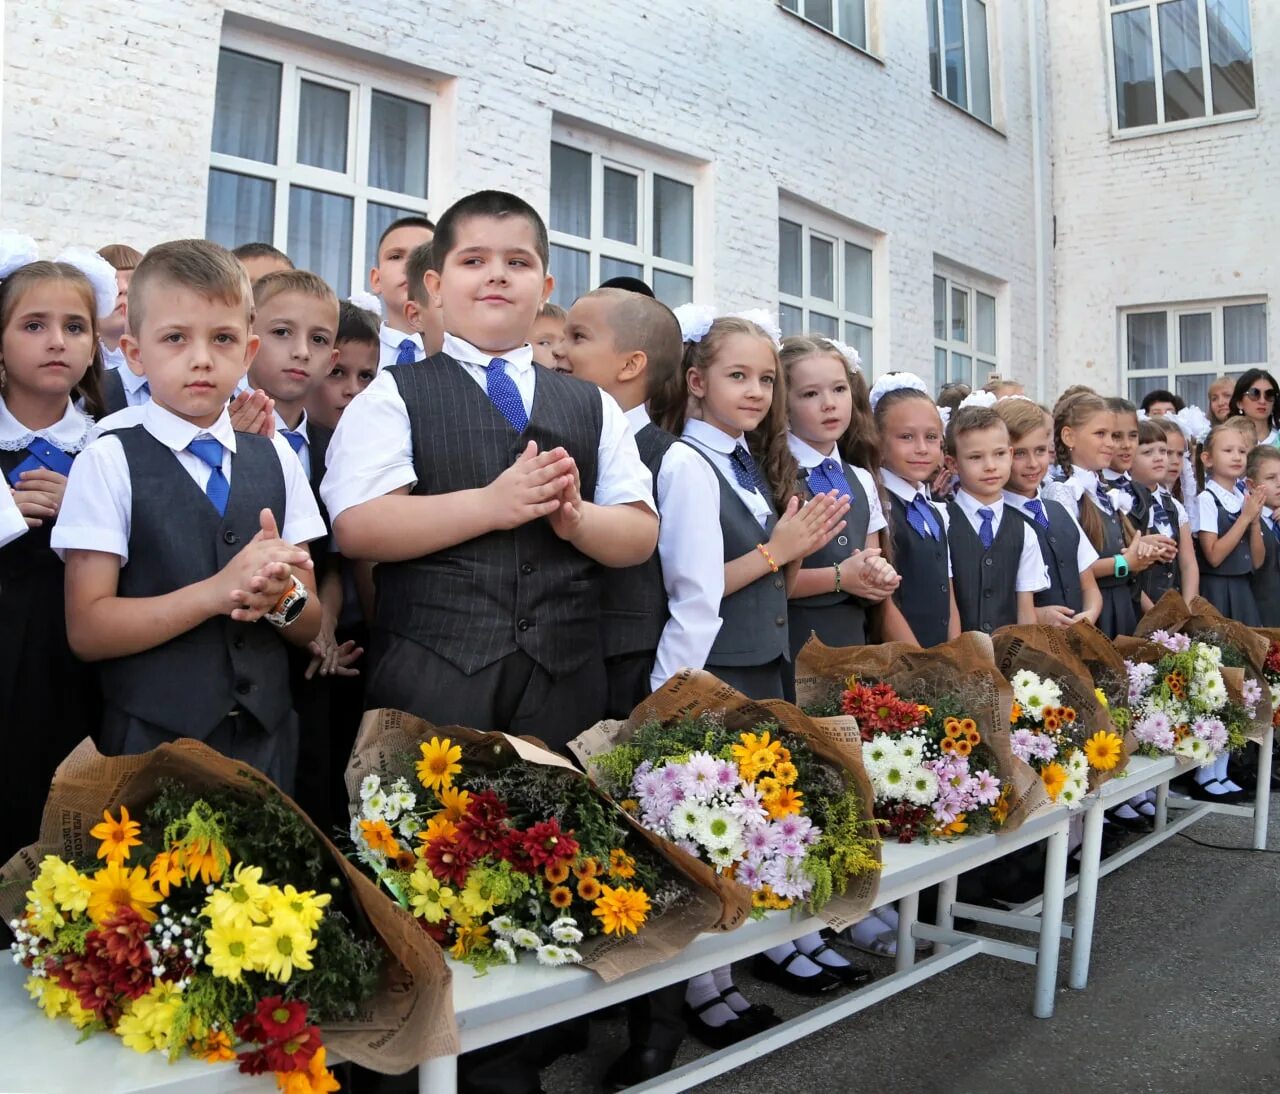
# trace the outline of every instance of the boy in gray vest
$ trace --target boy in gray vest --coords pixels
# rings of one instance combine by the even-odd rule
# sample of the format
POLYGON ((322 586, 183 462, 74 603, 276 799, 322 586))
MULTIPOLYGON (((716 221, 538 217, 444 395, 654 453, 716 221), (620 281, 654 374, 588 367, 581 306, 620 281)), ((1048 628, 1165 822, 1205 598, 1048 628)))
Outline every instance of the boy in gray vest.
POLYGON ((247 275, 231 254, 214 244, 193 239, 161 244, 146 255, 132 277, 124 351, 150 380, 153 400, 142 409, 141 422, 100 437, 82 453, 70 477, 52 544, 65 556, 69 640, 78 657, 101 662, 105 712, 100 744, 108 754, 135 753, 190 736, 261 770, 287 790, 292 782, 298 731, 289 693, 286 642, 304 648, 316 635, 320 619, 307 543, 326 532, 301 465, 285 441, 233 431, 226 404, 259 347, 251 329, 252 301, 247 275))
POLYGON ((444 350, 424 361, 385 368, 345 412, 333 437, 321 491, 344 555, 376 561, 377 597, 366 705, 407 710, 435 722, 539 736, 559 748, 603 715, 606 685, 599 639, 600 566, 637 566, 653 553, 658 531, 650 479, 617 402, 590 384, 535 366, 527 339, 539 307, 552 289, 546 228, 531 206, 510 194, 486 190, 463 199, 446 211, 436 228, 425 288, 443 305, 444 350))
POLYGON ((1050 586, 1037 535, 1024 520, 1006 514, 1003 491, 1011 473, 1012 459, 1008 427, 994 409, 980 405, 959 408, 952 416, 946 432, 947 466, 959 477, 955 497, 948 503, 950 518, 948 536, 956 602, 963 630, 990 633, 1004 625, 1036 623, 1034 594, 1050 586))

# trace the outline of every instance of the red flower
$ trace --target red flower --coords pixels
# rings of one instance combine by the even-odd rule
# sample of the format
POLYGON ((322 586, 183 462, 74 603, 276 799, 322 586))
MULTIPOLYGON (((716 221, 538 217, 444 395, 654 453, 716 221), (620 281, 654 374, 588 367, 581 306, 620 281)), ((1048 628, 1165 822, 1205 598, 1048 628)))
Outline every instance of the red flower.
POLYGON ((507 807, 493 791, 485 791, 473 796, 464 814, 457 824, 457 843, 473 861, 488 856, 501 859, 509 846, 511 830, 507 822, 507 807))
POLYGON ((126 967, 151 969, 151 962, 146 942, 151 926, 132 906, 122 905, 92 934, 97 936, 96 946, 102 955, 115 964, 126 967))
POLYGON ((288 1040, 303 1030, 307 1024, 307 1004, 299 1001, 285 1002, 279 995, 262 999, 258 1004, 255 1013, 259 1030, 265 1035, 262 1039, 277 1041, 288 1040))
MULTIPOLYGON (((273 1070, 268 1062, 265 1050, 242 1052, 237 1055, 239 1063, 238 1071, 251 1075, 261 1075, 273 1070)), ((239 1023, 237 1023, 237 1033, 239 1029, 239 1023)))
POLYGON ((152 961, 144 943, 151 926, 130 906, 122 906, 104 924, 86 934, 84 955, 70 953, 64 956, 56 974, 61 986, 75 992, 81 1006, 112 1026, 119 1017, 126 999, 138 999, 150 990, 154 981, 152 961))
POLYGON ((1265 660, 1265 668, 1268 673, 1280 675, 1280 644, 1273 642, 1269 647, 1265 660))
POLYGON ((432 872, 437 879, 459 886, 464 885, 474 857, 456 842, 449 840, 437 839, 426 843, 424 855, 432 872))
POLYGON ((843 692, 841 698, 842 713, 857 718, 862 738, 868 742, 875 732, 904 732, 917 726, 922 720, 917 704, 900 699, 894 690, 885 684, 866 685, 859 682, 843 692))
POLYGON ((304 1026, 287 1040, 277 1040, 265 1045, 264 1052, 270 1069, 277 1072, 286 1072, 298 1070, 306 1071, 311 1059, 322 1045, 320 1029, 315 1026, 304 1026))
POLYGON ((537 868, 544 868, 550 865, 570 862, 578 855, 579 845, 571 833, 566 833, 561 830, 558 820, 552 819, 532 825, 524 832, 522 843, 529 857, 537 868))

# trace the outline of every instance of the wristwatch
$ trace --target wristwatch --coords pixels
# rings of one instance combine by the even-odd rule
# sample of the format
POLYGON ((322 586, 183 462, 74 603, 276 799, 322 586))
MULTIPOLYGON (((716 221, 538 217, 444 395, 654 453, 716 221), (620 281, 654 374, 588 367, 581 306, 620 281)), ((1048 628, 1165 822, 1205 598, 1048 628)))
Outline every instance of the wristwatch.
POLYGON ((278 628, 284 628, 296 621, 302 613, 309 598, 309 594, 305 585, 296 577, 292 577, 292 584, 279 599, 271 611, 262 616, 266 621, 278 628))
POLYGON ((1129 573, 1129 565, 1122 555, 1117 554, 1113 556, 1114 576, 1118 579, 1122 579, 1128 577, 1129 573))

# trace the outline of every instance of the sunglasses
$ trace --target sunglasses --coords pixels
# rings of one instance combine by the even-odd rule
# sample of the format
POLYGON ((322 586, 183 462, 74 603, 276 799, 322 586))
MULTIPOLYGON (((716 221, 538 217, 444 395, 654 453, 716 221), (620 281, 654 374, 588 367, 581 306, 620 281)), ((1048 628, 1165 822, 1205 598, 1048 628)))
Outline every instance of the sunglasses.
POLYGON ((1246 397, 1253 400, 1264 400, 1268 402, 1274 402, 1277 394, 1275 389, 1273 388, 1263 390, 1255 386, 1248 388, 1244 394, 1246 397))

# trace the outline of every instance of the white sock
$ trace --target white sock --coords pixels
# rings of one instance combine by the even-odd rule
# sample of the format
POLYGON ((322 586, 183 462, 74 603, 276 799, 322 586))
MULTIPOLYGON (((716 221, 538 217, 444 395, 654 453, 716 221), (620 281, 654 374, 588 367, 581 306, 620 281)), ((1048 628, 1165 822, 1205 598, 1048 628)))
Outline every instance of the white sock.
MULTIPOLYGON (((709 973, 692 978, 686 985, 686 1003, 695 1011, 720 995, 713 974, 709 973)), ((697 1015, 697 1019, 710 1027, 717 1028, 737 1018, 736 1013, 722 1001, 703 1010, 697 1015)))
POLYGON ((1244 789, 1228 776, 1230 755, 1223 753, 1215 764, 1215 771, 1218 779, 1229 792, 1239 792, 1244 789))
POLYGON ((1120 806, 1115 808, 1113 812, 1117 819, 1126 820, 1130 820, 1137 819, 1139 815, 1131 806, 1128 801, 1120 806))
MULTIPOLYGON (((802 978, 807 978, 815 976, 822 972, 821 966, 801 954, 788 962, 785 971, 802 978)), ((779 966, 791 955, 798 952, 796 946, 791 943, 787 943, 764 951, 765 956, 779 966)))
MULTIPOLYGON (((803 955, 810 956, 817 949, 824 945, 820 932, 814 932, 795 940, 795 946, 803 955)), ((832 948, 828 947, 821 955, 813 959, 818 965, 835 968, 850 966, 850 962, 832 948)))
POLYGON ((1147 800, 1145 792, 1130 798, 1125 804, 1131 808, 1136 809, 1147 800))
POLYGON ((1214 770, 1216 765, 1212 763, 1208 763, 1198 768, 1195 773, 1194 777, 1197 784, 1203 786, 1215 779, 1214 770))
POLYGON ((738 988, 732 978, 732 966, 724 966, 714 970, 710 975, 714 977, 716 986, 723 999, 738 1016, 744 1013, 752 1006, 738 988))
POLYGON ((883 922, 886 928, 896 932, 899 920, 898 912, 895 904, 889 903, 875 910, 874 915, 883 922))
MULTIPOLYGON (((862 920, 847 930, 846 935, 853 944, 869 949, 878 937, 891 929, 879 918, 878 914, 873 914, 862 920)), ((896 940, 893 950, 890 956, 896 954, 896 940)))

